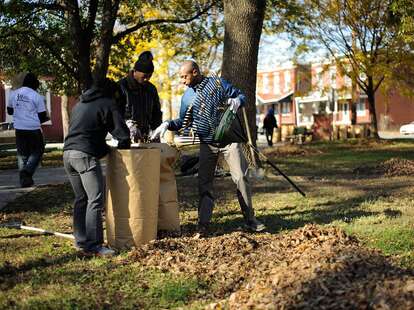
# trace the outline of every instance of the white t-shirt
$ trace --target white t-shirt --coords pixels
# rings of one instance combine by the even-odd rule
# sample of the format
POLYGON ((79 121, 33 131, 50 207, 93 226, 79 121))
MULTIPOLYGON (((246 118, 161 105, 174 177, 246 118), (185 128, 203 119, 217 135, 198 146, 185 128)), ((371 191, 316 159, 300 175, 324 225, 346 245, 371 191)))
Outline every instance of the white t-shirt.
POLYGON ((13 118, 14 128, 24 130, 36 130, 40 128, 40 121, 38 115, 38 113, 46 111, 45 106, 45 101, 44 97, 31 88, 26 87, 22 87, 11 92, 9 100, 7 106, 13 108, 14 110, 13 118))

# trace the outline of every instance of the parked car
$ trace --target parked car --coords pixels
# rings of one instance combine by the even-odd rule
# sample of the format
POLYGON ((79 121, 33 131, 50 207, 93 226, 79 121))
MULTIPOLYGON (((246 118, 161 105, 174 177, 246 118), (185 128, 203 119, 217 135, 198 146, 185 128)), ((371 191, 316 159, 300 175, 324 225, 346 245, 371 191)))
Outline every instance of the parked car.
POLYGON ((414 134, 414 122, 411 122, 411 123, 403 125, 400 128, 400 133, 404 135, 414 134))

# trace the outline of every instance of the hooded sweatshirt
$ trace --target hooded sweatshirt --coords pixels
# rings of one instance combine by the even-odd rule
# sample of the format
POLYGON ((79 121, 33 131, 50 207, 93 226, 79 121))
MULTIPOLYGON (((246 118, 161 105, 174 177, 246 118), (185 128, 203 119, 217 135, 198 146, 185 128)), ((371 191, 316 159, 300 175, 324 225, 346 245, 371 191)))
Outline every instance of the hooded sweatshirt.
POLYGON ((109 147, 106 143, 105 138, 109 131, 118 141, 118 148, 129 148, 130 144, 130 135, 129 130, 125 123, 117 106, 111 98, 104 97, 98 89, 92 88, 81 94, 80 101, 75 106, 72 111, 68 135, 65 139, 64 150, 76 150, 81 151, 97 158, 101 158, 109 152, 109 147))

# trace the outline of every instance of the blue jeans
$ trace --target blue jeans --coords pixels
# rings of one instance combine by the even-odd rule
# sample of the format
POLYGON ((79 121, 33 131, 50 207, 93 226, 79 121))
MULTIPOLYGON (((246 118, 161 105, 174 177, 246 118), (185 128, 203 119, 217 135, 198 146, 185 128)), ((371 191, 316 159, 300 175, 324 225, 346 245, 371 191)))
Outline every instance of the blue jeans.
POLYGON ((72 150, 65 150, 63 156, 65 169, 73 189, 75 195, 73 217, 73 225, 75 240, 75 246, 86 251, 95 252, 102 246, 103 240, 102 212, 104 201, 104 187, 102 170, 98 159, 80 151, 72 150))
POLYGON ((25 170, 27 172, 32 176, 41 160, 42 156, 44 152, 44 143, 43 136, 41 130, 24 130, 16 129, 16 139, 17 155, 18 167, 19 171, 25 170))

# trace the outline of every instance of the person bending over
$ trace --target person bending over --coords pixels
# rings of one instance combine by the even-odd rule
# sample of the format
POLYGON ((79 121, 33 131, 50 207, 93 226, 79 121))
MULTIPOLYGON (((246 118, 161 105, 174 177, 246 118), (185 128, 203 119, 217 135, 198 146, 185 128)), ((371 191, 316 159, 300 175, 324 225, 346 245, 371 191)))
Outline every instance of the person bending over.
POLYGON ((118 106, 113 99, 118 87, 116 83, 107 79, 103 82, 94 86, 82 94, 79 102, 73 107, 68 135, 65 139, 63 156, 64 166, 75 195, 73 217, 73 225, 75 240, 75 247, 84 252, 104 256, 109 256, 115 253, 112 249, 103 246, 102 210, 105 196, 102 170, 99 160, 109 152, 109 147, 104 139, 109 131, 118 141, 118 148, 129 148, 131 140, 129 130, 125 123, 118 106))

